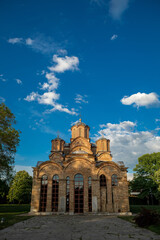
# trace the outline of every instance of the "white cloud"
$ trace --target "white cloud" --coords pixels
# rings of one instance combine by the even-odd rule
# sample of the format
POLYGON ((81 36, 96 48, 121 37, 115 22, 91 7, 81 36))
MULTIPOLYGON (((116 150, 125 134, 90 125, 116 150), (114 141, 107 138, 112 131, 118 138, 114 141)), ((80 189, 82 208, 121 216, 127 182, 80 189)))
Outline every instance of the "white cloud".
POLYGON ((155 119, 156 122, 160 122, 160 119, 155 119))
POLYGON ((109 7, 109 13, 114 20, 120 20, 122 15, 126 9, 127 9, 129 4, 129 0, 110 0, 109 7))
POLYGON ((39 84, 41 85, 41 89, 45 90, 48 89, 50 91, 58 88, 59 83, 59 79, 56 77, 55 77, 54 73, 50 72, 52 73, 46 73, 46 74, 45 76, 48 81, 49 82, 44 82, 43 84, 39 84))
POLYGON ((76 95, 75 102, 80 104, 83 103, 88 103, 87 99, 86 101, 87 95, 81 96, 83 95, 77 94, 76 95))
POLYGON ((1 103, 6 101, 5 100, 4 98, 0 96, 0 101, 1 103))
POLYGON ((113 160, 116 161, 124 161, 125 165, 130 168, 132 169, 137 163, 137 159, 142 155, 147 153, 158 152, 160 151, 160 136, 157 135, 155 130, 153 131, 138 131, 137 128, 137 124, 134 122, 128 121, 124 121, 117 124, 108 123, 106 124, 102 124, 100 125, 101 129, 98 133, 98 135, 95 135, 94 140, 98 139, 102 135, 108 139, 110 139, 111 145, 111 149, 113 156, 113 160))
POLYGON ((6 82, 8 80, 5 79, 3 74, 0 74, 0 79, 1 81, 6 82))
POLYGON ((8 42, 12 44, 21 43, 23 43, 23 38, 11 38, 7 40, 9 41, 8 42))
POLYGON ((125 96, 121 99, 121 103, 125 105, 132 105, 132 103, 134 107, 139 107, 146 106, 144 107, 156 106, 160 106, 159 96, 155 93, 153 92, 148 94, 144 93, 142 93, 138 92, 138 93, 132 95, 128 97, 129 96, 125 96))
POLYGON ((115 35, 111 35, 113 36, 109 39, 113 41, 114 40, 118 38, 118 35, 114 34, 115 35))
POLYGON ((127 180, 130 181, 133 179, 133 173, 127 173, 127 180))
POLYGON ((60 73, 68 70, 78 70, 79 61, 78 57, 73 56, 71 57, 66 56, 64 57, 59 57, 56 55, 54 55, 53 58, 53 62, 57 63, 57 65, 50 67, 49 66, 50 71, 56 72, 60 73))
POLYGON ((15 37, 17 38, 12 38, 8 39, 8 42, 12 44, 22 44, 32 49, 37 52, 42 52, 40 53, 44 54, 52 53, 60 51, 62 52, 60 54, 64 53, 66 50, 61 48, 59 45, 60 44, 55 43, 52 38, 48 37, 48 38, 42 35, 37 35, 37 36, 33 38, 27 37, 29 38, 21 38, 15 37))
POLYGON ((15 165, 14 168, 15 171, 17 172, 25 170, 25 171, 29 173, 30 176, 33 176, 33 170, 31 166, 25 166, 19 165, 15 165))
POLYGON ((30 39, 32 38, 27 38, 26 41, 26 45, 32 45, 34 40, 30 39))
POLYGON ((22 85, 22 81, 20 79, 16 79, 17 84, 22 85))
POLYGON ((57 65, 54 67, 49 67, 47 68, 51 71, 49 73, 47 72, 45 73, 45 77, 47 81, 43 83, 39 83, 40 87, 41 90, 46 91, 42 94, 41 94, 37 92, 32 92, 25 98, 23 99, 29 102, 36 101, 40 104, 49 105, 47 106, 52 106, 52 108, 45 111, 45 113, 51 113, 55 111, 58 111, 67 113, 73 115, 77 115, 76 109, 72 108, 70 110, 65 106, 59 103, 57 103, 57 99, 58 101, 60 97, 60 94, 56 93, 56 91, 59 85, 59 80, 60 79, 55 76, 55 72, 63 72, 67 70, 74 70, 78 69, 77 66, 77 57, 70 57, 66 56, 63 58, 61 58, 56 55, 53 56, 53 61, 57 61, 57 65))

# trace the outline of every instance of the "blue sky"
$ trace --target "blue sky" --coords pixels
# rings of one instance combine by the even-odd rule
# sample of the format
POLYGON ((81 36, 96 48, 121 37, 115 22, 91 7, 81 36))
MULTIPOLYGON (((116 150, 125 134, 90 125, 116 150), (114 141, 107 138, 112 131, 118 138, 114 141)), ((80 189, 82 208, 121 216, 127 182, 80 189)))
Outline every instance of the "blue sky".
POLYGON ((160 136, 159 132, 160 122, 159 110, 160 106, 159 90, 160 84, 160 2, 156 0, 87 0, 75 1, 71 0, 39 1, 2 0, 0 4, 0 27, 1 31, 0 42, 0 100, 5 102, 15 115, 17 121, 16 128, 21 130, 20 143, 15 160, 16 169, 31 169, 30 167, 36 165, 37 161, 47 161, 51 146, 51 140, 57 136, 57 131, 66 142, 70 142, 70 126, 79 119, 81 113, 83 122, 89 125, 91 141, 95 140, 102 135, 111 140, 111 149, 114 161, 124 161, 130 173, 137 162, 138 157, 145 153, 160 152, 160 136))

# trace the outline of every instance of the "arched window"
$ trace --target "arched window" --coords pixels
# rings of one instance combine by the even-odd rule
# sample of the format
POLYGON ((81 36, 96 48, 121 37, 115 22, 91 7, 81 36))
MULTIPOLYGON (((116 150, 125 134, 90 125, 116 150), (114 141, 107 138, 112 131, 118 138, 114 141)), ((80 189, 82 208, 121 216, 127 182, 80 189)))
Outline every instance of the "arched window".
POLYGON ((101 175, 100 178, 100 184, 101 188, 102 186, 106 186, 106 179, 105 175, 101 175))
POLYGON ((79 136, 81 136, 81 128, 79 128, 79 136))
POLYGON ((57 212, 58 210, 58 202, 59 188, 59 179, 58 175, 54 175, 53 177, 52 188, 52 211, 57 212))
POLYGON ((92 212, 92 186, 91 177, 88 177, 88 208, 89 212, 92 212))
POLYGON ((70 190, 70 179, 68 176, 66 179, 66 212, 69 212, 69 204, 70 190))
POLYGON ((117 186, 118 185, 118 181, 117 176, 118 175, 114 174, 112 176, 112 186, 117 186))
POLYGON ((74 209, 75 213, 83 213, 83 206, 84 202, 83 204, 84 198, 84 192, 83 177, 81 174, 76 174, 74 179, 75 187, 74 186, 75 190, 75 200, 74 209))
POLYGON ((43 175, 41 181, 41 188, 40 203, 40 210, 41 212, 45 212, 46 211, 47 197, 47 191, 48 179, 46 175, 43 175))

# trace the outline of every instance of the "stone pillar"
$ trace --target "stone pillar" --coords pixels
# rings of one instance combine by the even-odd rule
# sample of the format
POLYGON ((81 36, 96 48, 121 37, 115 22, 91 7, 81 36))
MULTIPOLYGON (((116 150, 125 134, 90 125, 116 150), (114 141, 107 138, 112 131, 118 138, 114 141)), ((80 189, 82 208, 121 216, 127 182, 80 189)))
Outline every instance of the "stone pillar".
POLYGON ((30 212, 39 212, 40 206, 40 201, 41 185, 41 179, 39 179, 35 176, 33 177, 32 192, 31 203, 31 207, 30 212))
POLYGON ((96 212, 100 211, 100 187, 99 180, 96 179, 95 181, 93 178, 92 183, 92 212, 96 212))
POLYGON ((70 192, 69 207, 69 213, 72 214, 74 213, 74 180, 70 180, 70 192))
POLYGON ((46 212, 52 212, 52 179, 50 179, 48 180, 47 191, 47 201, 46 212))
POLYGON ((117 187, 115 186, 112 187, 113 199, 113 212, 117 213, 118 211, 118 204, 117 191, 117 187))
POLYGON ((58 212, 63 212, 63 214, 66 210, 66 179, 59 179, 59 196, 58 200, 59 198, 58 207, 58 212))
POLYGON ((106 208, 107 212, 113 212, 112 203, 112 191, 111 182, 111 178, 108 178, 107 181, 107 210, 106 208))
POLYGON ((103 187, 103 185, 100 189, 101 201, 100 206, 101 204, 101 212, 106 212, 106 186, 103 187))
POLYGON ((84 206, 83 204, 84 208, 84 210, 83 208, 84 213, 88 212, 88 178, 84 178, 84 184, 83 182, 84 186, 84 206))

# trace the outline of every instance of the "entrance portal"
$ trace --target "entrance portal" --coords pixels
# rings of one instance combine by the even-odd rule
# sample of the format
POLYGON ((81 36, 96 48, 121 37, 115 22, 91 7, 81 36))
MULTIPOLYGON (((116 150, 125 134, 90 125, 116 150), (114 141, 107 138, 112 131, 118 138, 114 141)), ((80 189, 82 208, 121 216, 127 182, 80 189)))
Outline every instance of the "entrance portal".
POLYGON ((74 196, 74 212, 77 213, 83 213, 84 199, 84 191, 83 176, 80 174, 76 174, 74 180, 74 185, 75 183, 74 188, 75 189, 74 196))

